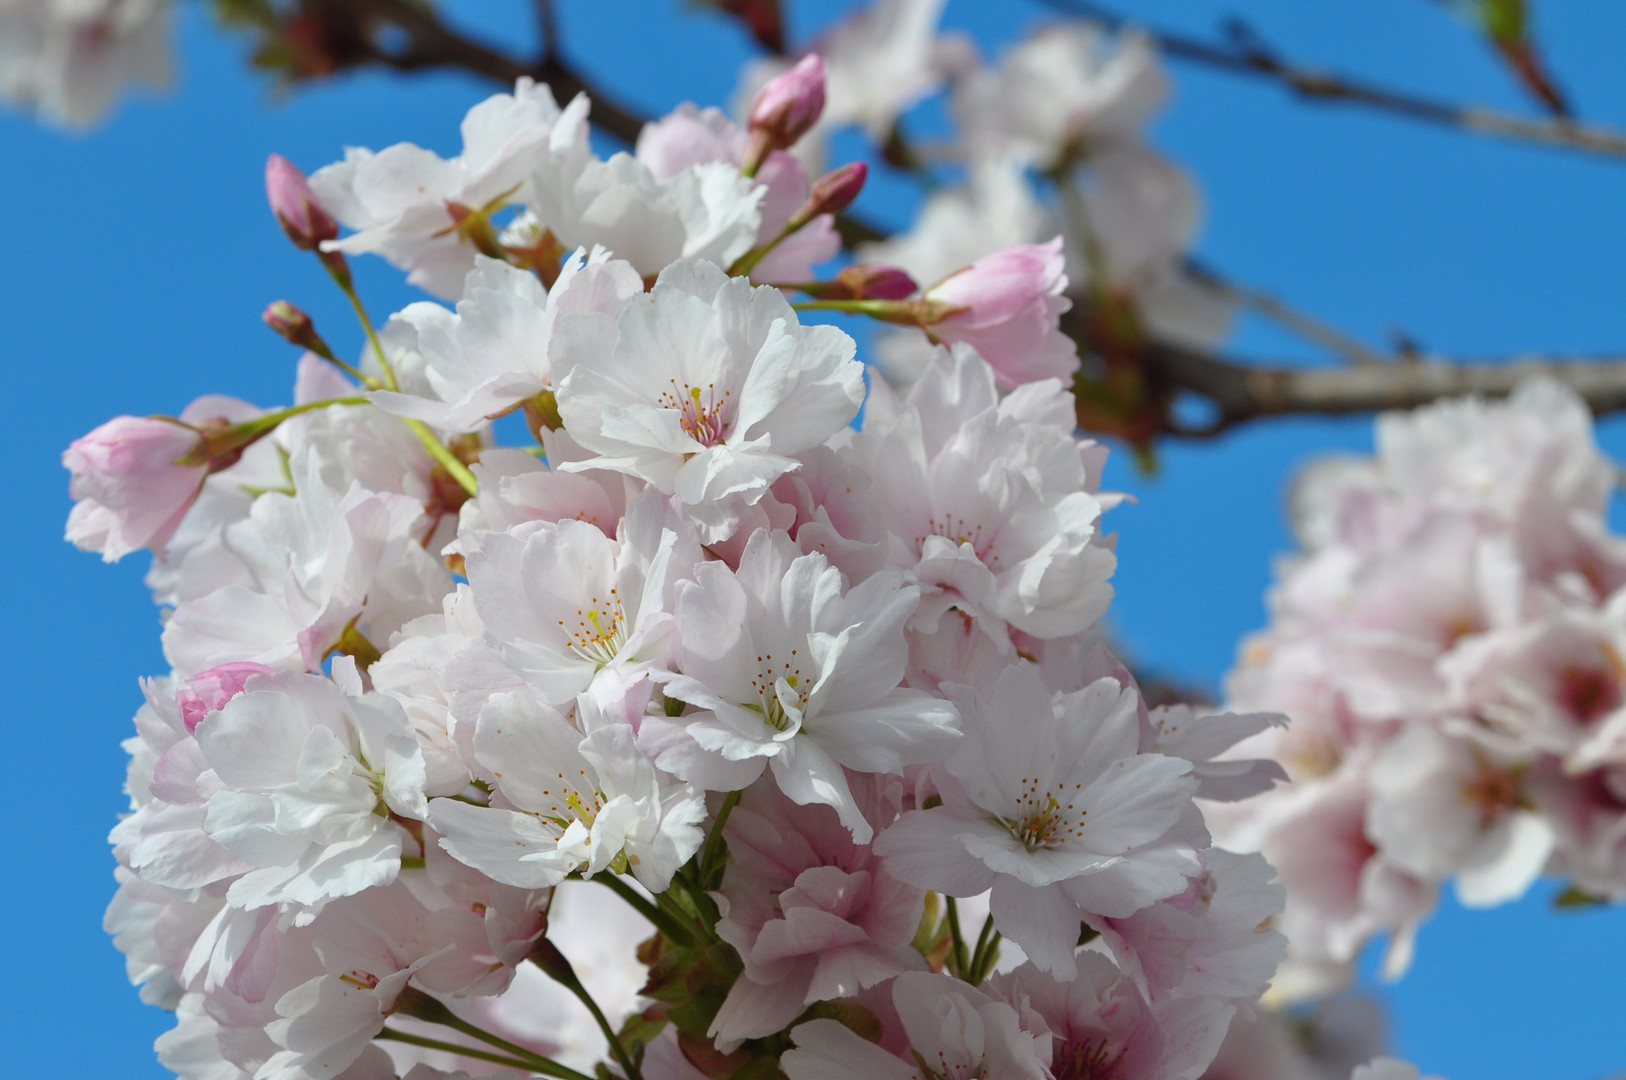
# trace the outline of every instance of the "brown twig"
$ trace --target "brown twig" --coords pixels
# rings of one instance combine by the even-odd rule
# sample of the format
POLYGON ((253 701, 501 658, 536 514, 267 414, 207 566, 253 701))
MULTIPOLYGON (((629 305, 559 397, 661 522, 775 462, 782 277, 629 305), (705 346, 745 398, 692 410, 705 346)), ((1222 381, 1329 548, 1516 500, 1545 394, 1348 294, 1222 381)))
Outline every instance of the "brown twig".
POLYGON ((1153 381, 1206 400, 1214 407, 1214 419, 1198 428, 1171 427, 1167 433, 1186 437, 1212 437, 1249 422, 1270 417, 1351 415, 1417 407, 1444 398, 1473 394, 1495 397, 1508 395, 1522 381, 1540 374, 1559 379, 1584 399, 1596 415, 1626 411, 1626 356, 1587 358, 1544 358, 1451 362, 1438 360, 1370 366, 1311 369, 1247 364, 1160 342, 1148 348, 1147 367, 1153 381))
POLYGON ((1270 51, 1244 43, 1220 44, 1159 28, 1150 27, 1091 0, 1033 0, 1041 6, 1066 15, 1093 19, 1115 30, 1133 28, 1149 36, 1165 54, 1235 74, 1274 81, 1308 101, 1365 106, 1410 119, 1491 136, 1616 157, 1626 157, 1626 134, 1561 118, 1531 119, 1480 107, 1456 105, 1288 63, 1270 51))
POLYGON ((1389 358, 1373 350, 1347 333, 1265 292, 1235 283, 1196 259, 1187 259, 1186 273, 1199 285, 1232 302, 1251 309, 1304 340, 1322 347, 1349 363, 1359 365, 1381 365, 1387 363, 1389 358))
POLYGON ((433 9, 407 0, 306 0, 307 7, 317 10, 326 29, 344 44, 339 59, 347 66, 378 65, 405 72, 437 68, 459 69, 509 87, 524 75, 549 84, 561 103, 583 92, 592 99, 592 123, 627 144, 634 143, 646 119, 594 85, 562 59, 552 33, 545 34, 542 55, 530 60, 516 58, 464 35, 444 23, 433 9), (405 46, 394 50, 382 44, 380 30, 392 26, 405 40, 405 46))

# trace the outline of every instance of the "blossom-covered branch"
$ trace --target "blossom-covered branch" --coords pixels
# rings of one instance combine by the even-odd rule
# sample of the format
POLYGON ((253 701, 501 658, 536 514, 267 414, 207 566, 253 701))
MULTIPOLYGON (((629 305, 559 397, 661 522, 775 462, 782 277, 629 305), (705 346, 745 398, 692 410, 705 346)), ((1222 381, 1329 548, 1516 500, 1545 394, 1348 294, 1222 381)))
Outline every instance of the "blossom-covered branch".
MULTIPOLYGON (((1529 359, 1511 365, 1503 360, 1374 364, 1368 354, 1356 370, 1327 370, 1237 361, 1207 349, 1153 338, 1138 356, 1157 415, 1135 421, 1143 431, 1179 437, 1212 437, 1254 420, 1273 416, 1359 414, 1414 406, 1465 393, 1505 395, 1522 379, 1537 371, 1567 383, 1599 414, 1626 409, 1626 362, 1529 359), (1177 421, 1167 409, 1180 394, 1196 395, 1213 405, 1213 417, 1197 427, 1177 421)), ((562 100, 582 91, 592 95, 594 124, 629 145, 635 142, 646 118, 610 99, 561 57, 556 29, 544 34, 544 47, 535 59, 518 59, 463 35, 427 7, 400 0, 369 0, 357 5, 307 0, 306 7, 334 32, 331 41, 352 43, 335 54, 351 63, 376 63, 404 71, 450 66, 506 83, 524 75, 549 83, 562 100), (381 44, 381 23, 405 34, 406 46, 381 44)), ((1151 36, 1167 54, 1280 80, 1309 98, 1369 105, 1425 120, 1562 145, 1626 153, 1626 137, 1579 128, 1571 123, 1533 121, 1433 102, 1291 66, 1271 54, 1216 45, 1157 30, 1151 36)), ((836 220, 847 246, 886 243, 892 236, 876 223, 848 211, 836 220)), ((1062 324, 1084 353, 1119 349, 1114 342, 1100 340, 1100 328, 1076 314, 1062 324)), ((1131 26, 1127 19, 1086 0, 1053 0, 1049 6, 1119 27, 1131 26)), ((1086 426, 1101 429, 1100 417, 1084 416, 1086 426)), ((1206 272, 1196 275, 1203 287, 1212 287, 1206 272)), ((1080 312, 1088 298, 1079 294, 1080 312)))

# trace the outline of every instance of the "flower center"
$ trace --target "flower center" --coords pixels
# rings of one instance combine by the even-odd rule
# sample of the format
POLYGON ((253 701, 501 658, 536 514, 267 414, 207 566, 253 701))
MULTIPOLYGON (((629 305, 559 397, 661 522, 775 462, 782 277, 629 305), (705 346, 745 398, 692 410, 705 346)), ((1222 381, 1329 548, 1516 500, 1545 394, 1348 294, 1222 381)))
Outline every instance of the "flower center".
POLYGON ((1052 1072, 1056 1080, 1116 1080, 1120 1076, 1119 1069, 1128 1047, 1122 1048, 1115 1054, 1111 1052, 1106 1040, 1096 1043, 1087 1041, 1068 1041, 1059 1045, 1054 1054, 1052 1072))
POLYGON ((592 596, 586 607, 577 610, 574 626, 564 619, 558 620, 558 626, 565 635, 568 646, 578 655, 600 667, 606 666, 613 661, 627 641, 625 613, 616 588, 611 588, 607 599, 592 596))
POLYGON ((809 698, 810 686, 800 667, 799 649, 791 649, 789 659, 779 663, 771 653, 757 656, 758 674, 752 680, 752 687, 758 698, 757 708, 763 715, 767 723, 778 732, 786 732, 793 722, 781 701, 776 684, 781 678, 796 695, 798 710, 805 710, 809 698))
POLYGON ((676 380, 671 380, 671 388, 661 393, 659 403, 662 408, 675 409, 680 413, 680 425, 686 434, 703 446, 712 447, 724 441, 728 420, 726 413, 732 392, 724 390, 719 394, 714 384, 709 384, 704 388, 686 385, 680 387, 676 380))
MULTIPOLYGON (((1022 793, 1017 800, 1017 814, 1010 818, 996 817, 998 821, 1030 852, 1062 846, 1084 834, 1084 821, 1088 811, 1077 809, 1074 802, 1062 803, 1056 795, 1040 789, 1040 782, 1035 778, 1021 778, 1022 793)), ((1083 788, 1080 782, 1074 785, 1075 792, 1083 788)))
MULTIPOLYGON (((936 535, 947 539, 957 545, 971 545, 978 559, 991 568, 998 564, 999 557, 993 550, 993 537, 984 537, 984 526, 980 523, 971 523, 956 515, 946 513, 933 518, 930 523, 931 531, 928 535, 936 535)), ((917 552, 923 547, 926 536, 916 537, 917 552)))
POLYGON ((541 790, 542 794, 549 802, 548 808, 535 815, 564 831, 577 821, 591 829, 605 802, 605 794, 592 785, 584 770, 578 770, 579 782, 567 778, 563 772, 556 773, 557 786, 541 790))
POLYGON ((1521 789, 1520 770, 1503 771, 1482 760, 1477 774, 1463 786, 1462 795, 1464 801, 1479 809, 1483 828, 1493 825, 1508 813, 1524 805, 1521 789))
POLYGON ((1612 670, 1577 665, 1565 668, 1559 675, 1557 699, 1561 707, 1578 722, 1591 723, 1614 709, 1620 702, 1620 679, 1612 670))

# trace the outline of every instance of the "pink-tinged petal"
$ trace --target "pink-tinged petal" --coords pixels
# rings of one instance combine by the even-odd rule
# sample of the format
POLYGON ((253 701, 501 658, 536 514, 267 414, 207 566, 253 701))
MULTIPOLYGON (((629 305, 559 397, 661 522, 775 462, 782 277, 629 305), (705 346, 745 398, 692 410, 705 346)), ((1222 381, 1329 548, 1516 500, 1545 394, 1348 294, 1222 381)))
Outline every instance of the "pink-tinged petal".
POLYGON ((1062 982, 1075 978, 1077 970, 1074 957, 1082 925, 1079 909, 1059 886, 1031 887, 1008 876, 994 882, 990 898, 990 912, 999 931, 1022 948, 1036 965, 1062 982))
POLYGON ((814 1020, 797 1026, 790 1034, 797 1046, 781 1057, 781 1066, 790 1080, 914 1080, 917 1075, 914 1065, 892 1056, 834 1020, 814 1020))
POLYGON ((898 879, 952 896, 969 897, 989 891, 997 875, 985 863, 969 854, 965 847, 965 837, 973 832, 973 826, 949 815, 928 810, 908 812, 876 839, 874 846, 876 853, 882 856, 887 870, 898 879))

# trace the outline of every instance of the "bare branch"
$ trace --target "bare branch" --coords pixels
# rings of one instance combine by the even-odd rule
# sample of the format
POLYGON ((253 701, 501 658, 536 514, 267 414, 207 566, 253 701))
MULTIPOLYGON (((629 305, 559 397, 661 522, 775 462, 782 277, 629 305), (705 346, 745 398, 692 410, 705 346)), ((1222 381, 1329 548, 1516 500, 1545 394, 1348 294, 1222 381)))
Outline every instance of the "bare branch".
POLYGON ((1383 365, 1388 359, 1345 332, 1286 303, 1273 295, 1231 282, 1215 271, 1194 259, 1187 259, 1186 271, 1196 283, 1237 304, 1250 308, 1306 341, 1318 345, 1348 362, 1357 365, 1383 365))
POLYGON ((1626 356, 1590 358, 1529 358, 1510 361, 1406 362, 1375 366, 1313 369, 1256 366, 1214 356, 1162 342, 1149 348, 1147 359, 1150 377, 1170 388, 1191 393, 1214 404, 1216 420, 1200 429, 1173 428, 1172 435, 1210 436, 1261 418, 1293 415, 1324 416, 1360 414, 1414 408, 1444 398, 1464 395, 1505 396, 1526 378, 1544 374, 1565 383, 1587 402, 1596 416, 1626 411, 1626 356))
POLYGON ((1220 44, 1170 31, 1150 27, 1090 0, 1033 0, 1042 6, 1066 15, 1093 19, 1114 29, 1137 28, 1154 40, 1165 54, 1232 73, 1273 81, 1309 101, 1365 106, 1410 119, 1491 136, 1616 157, 1626 157, 1626 134, 1561 118, 1537 120, 1473 106, 1461 106, 1289 64, 1272 53, 1240 43, 1220 44))
POLYGON ((542 56, 546 59, 557 55, 559 38, 557 15, 553 0, 533 0, 542 56))
POLYGON ((509 86, 524 75, 549 84, 561 102, 586 92, 592 100, 592 123, 627 144, 634 143, 645 121, 638 113, 622 105, 563 61, 552 33, 544 35, 544 55, 534 60, 521 60, 465 36, 445 24, 432 9, 409 0, 322 0, 310 6, 320 9, 324 27, 341 32, 349 51, 342 57, 352 65, 371 63, 406 72, 440 67, 461 70, 509 86), (406 47, 392 51, 380 43, 377 29, 381 25, 395 27, 406 39, 406 47))

